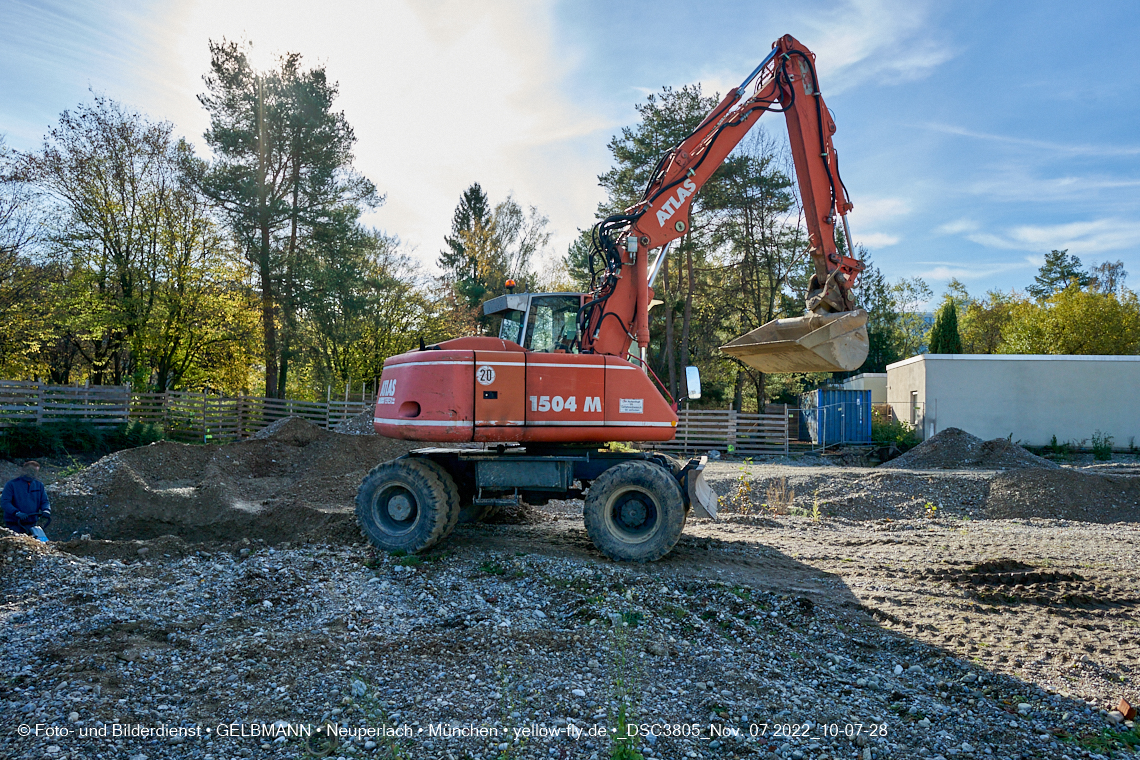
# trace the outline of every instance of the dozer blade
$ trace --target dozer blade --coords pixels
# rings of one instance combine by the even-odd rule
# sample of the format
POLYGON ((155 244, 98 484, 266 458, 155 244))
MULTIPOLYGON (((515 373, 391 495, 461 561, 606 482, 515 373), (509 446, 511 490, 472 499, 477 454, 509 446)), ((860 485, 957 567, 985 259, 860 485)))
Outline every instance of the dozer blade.
POLYGON ((722 351, 765 373, 796 372, 836 372, 853 370, 861 366, 868 354, 867 312, 862 309, 823 315, 814 314, 805 317, 774 320, 720 347, 722 351))

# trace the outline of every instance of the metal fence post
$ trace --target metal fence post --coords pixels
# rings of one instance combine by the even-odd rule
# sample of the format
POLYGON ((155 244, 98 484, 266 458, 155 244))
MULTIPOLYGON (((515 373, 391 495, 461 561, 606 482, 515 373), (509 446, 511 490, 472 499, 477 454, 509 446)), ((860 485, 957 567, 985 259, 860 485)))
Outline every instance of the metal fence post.
POLYGON ((790 452, 790 434, 789 411, 788 405, 785 403, 783 406, 783 412, 782 417, 783 427, 784 453, 786 457, 790 452))
POLYGON ((737 447, 737 428, 738 422, 737 411, 734 409, 729 409, 727 444, 726 448, 729 450, 726 453, 734 454, 737 447))
POLYGON ((686 406, 684 410, 685 431, 684 442, 684 452, 688 454, 689 448, 689 432, 688 405, 686 402, 686 406))

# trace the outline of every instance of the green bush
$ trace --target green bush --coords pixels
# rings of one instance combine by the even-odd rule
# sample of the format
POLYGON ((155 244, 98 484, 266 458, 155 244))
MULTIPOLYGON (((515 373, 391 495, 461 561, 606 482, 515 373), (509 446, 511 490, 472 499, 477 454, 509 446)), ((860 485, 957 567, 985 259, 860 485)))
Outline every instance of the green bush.
POLYGON ((1092 451, 1096 460, 1105 461, 1110 460, 1112 453, 1113 437, 1096 430, 1092 437, 1092 451))
POLYGON ((154 425, 135 422, 114 427, 100 427, 82 420, 68 420, 37 425, 20 424, 0 430, 0 456, 9 458, 59 457, 80 454, 103 454, 122 449, 145 445, 163 439, 163 429, 154 425))
POLYGON ((1054 459, 1069 460, 1072 455, 1072 445, 1068 442, 1060 443, 1054 433, 1051 438, 1050 443, 1039 452, 1034 452, 1043 455, 1047 453, 1054 459))
POLYGON ((871 433, 873 442, 882 445, 895 444, 902 448, 910 448, 918 444, 914 427, 905 421, 899 420, 892 420, 876 411, 872 415, 871 433))

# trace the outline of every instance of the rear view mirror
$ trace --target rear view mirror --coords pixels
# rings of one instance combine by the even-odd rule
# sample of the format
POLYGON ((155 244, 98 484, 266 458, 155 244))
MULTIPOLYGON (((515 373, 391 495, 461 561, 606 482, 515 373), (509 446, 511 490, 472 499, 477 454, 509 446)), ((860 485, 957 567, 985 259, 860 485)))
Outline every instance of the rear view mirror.
POLYGON ((701 383, 699 369, 695 366, 686 366, 686 375, 687 397, 690 399, 697 399, 701 398, 701 383))

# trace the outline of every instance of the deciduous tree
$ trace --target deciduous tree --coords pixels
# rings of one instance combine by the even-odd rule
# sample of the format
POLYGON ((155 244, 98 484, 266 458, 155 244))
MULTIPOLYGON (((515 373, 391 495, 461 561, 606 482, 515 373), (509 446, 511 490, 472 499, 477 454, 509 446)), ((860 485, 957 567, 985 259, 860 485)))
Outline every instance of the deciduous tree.
POLYGON ((928 329, 925 314, 923 310, 934 294, 921 277, 899 279, 892 287, 892 294, 898 315, 897 342, 900 358, 906 358, 917 354, 925 348, 928 329))
POLYGON ((1081 288, 1075 281, 1068 287, 1041 302, 1023 300, 1013 304, 1009 321, 1002 330, 1002 342, 998 353, 1027 354, 1125 355, 1140 353, 1140 305, 1134 292, 1126 291, 1120 296, 1081 288))

